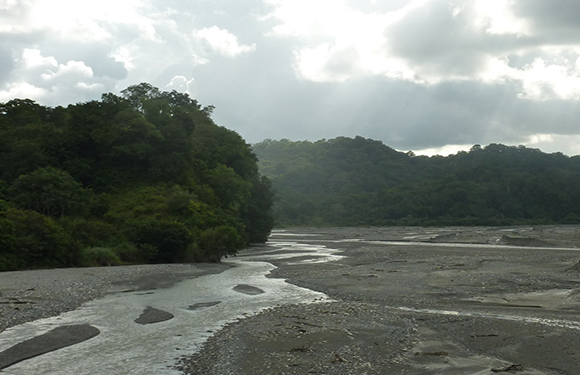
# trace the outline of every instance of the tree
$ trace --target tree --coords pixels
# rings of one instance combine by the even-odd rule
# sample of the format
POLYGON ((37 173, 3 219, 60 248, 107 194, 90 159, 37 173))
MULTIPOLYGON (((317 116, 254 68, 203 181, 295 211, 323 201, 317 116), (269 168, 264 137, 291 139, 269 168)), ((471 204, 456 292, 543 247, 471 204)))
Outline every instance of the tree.
POLYGON ((10 241, 15 243, 13 249, 10 253, 16 256, 18 267, 35 268, 75 266, 79 260, 80 248, 64 230, 54 220, 39 213, 27 210, 9 209, 2 214, 3 218, 12 224, 8 229, 10 236, 10 241))
POLYGON ((20 208, 35 211, 50 217, 60 217, 66 214, 79 214, 86 212, 92 194, 90 190, 85 189, 66 172, 52 167, 41 168, 29 174, 20 176, 13 184, 10 189, 10 194, 14 203, 20 208))

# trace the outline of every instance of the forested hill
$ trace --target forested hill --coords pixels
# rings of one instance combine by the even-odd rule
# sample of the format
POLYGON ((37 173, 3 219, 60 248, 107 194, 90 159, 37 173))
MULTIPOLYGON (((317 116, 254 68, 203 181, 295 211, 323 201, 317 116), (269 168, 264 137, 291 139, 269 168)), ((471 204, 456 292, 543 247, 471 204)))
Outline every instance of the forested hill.
POLYGON ((547 154, 535 149, 491 144, 485 147, 476 145, 469 151, 446 157, 439 156, 429 157, 399 152, 378 141, 358 137, 354 139, 341 137, 317 142, 281 140, 277 141, 267 140, 252 146, 259 159, 260 172, 271 180, 277 197, 274 206, 274 217, 278 226, 301 225, 341 226, 380 225, 505 225, 539 223, 580 223, 580 156, 569 157, 559 153, 547 154))
POLYGON ((272 200, 269 181, 258 174, 257 159, 247 143, 235 132, 216 125, 210 118, 213 107, 202 107, 187 95, 175 91, 165 92, 144 83, 124 89, 121 96, 107 93, 99 100, 62 107, 45 107, 27 99, 16 99, 0 104, 0 270, 42 267, 197 261, 218 261, 223 255, 232 254, 249 243, 266 241, 273 223, 271 210, 272 200))

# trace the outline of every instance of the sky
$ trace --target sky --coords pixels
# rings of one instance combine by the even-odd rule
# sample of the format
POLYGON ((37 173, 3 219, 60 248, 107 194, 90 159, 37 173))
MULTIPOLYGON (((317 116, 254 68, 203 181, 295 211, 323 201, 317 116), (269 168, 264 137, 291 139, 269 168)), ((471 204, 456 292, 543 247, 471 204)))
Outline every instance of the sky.
POLYGON ((217 124, 236 131, 251 144, 267 139, 315 140, 360 136, 378 140, 395 149, 429 155, 445 155, 491 143, 538 148, 545 152, 561 152, 570 156, 580 154, 580 1, 571 0, 173 0, 0 0, 0 103, 16 98, 29 98, 48 106, 66 105, 98 99, 106 92, 118 93, 130 85, 147 82, 163 90, 187 92, 204 106, 215 105, 213 119, 217 124))

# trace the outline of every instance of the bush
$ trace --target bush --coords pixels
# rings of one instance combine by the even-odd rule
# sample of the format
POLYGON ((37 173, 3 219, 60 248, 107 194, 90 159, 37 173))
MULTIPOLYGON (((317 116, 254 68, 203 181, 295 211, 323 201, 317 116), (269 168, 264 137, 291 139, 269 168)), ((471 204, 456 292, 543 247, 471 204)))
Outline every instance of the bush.
POLYGON ((81 253, 80 260, 80 265, 86 267, 109 266, 114 266, 119 265, 122 263, 115 251, 109 248, 99 247, 85 248, 81 253))
POLYGON ((117 228, 113 225, 105 222, 94 220, 89 220, 77 218, 73 219, 63 218, 59 222, 67 232, 71 234, 72 238, 84 246, 91 247, 105 246, 115 242, 115 240, 120 234, 117 228))
POLYGON ((146 263, 148 260, 143 258, 139 250, 135 244, 127 241, 128 242, 123 242, 114 247, 115 252, 123 263, 136 264, 142 263, 146 263))
POLYGON ((6 220, 12 223, 14 230, 14 249, 13 253, 18 259, 22 266, 26 268, 61 267, 78 265, 79 256, 79 247, 65 231, 52 219, 33 211, 14 209, 9 209, 2 214, 6 220))
POLYGON ((10 271, 20 269, 20 262, 16 255, 12 254, 7 254, 3 253, 1 254, 0 255, 0 271, 10 271))
POLYGON ((218 227, 209 229, 204 231, 198 240, 199 245, 203 253, 205 260, 215 262, 219 262, 224 255, 234 254, 245 245, 243 239, 233 227, 227 226, 220 226, 218 227))
POLYGON ((66 172, 52 167, 38 169, 30 174, 22 175, 15 181, 10 189, 13 202, 20 208, 35 211, 47 216, 54 217, 60 217, 66 214, 84 214, 88 208, 89 203, 91 199, 92 192, 83 188, 81 184, 78 182, 66 172))
POLYGON ((176 221, 147 219, 136 222, 132 225, 128 232, 129 237, 143 253, 150 257, 149 261, 155 263, 169 263, 182 261, 185 257, 188 247, 192 242, 192 235, 185 225, 176 221))

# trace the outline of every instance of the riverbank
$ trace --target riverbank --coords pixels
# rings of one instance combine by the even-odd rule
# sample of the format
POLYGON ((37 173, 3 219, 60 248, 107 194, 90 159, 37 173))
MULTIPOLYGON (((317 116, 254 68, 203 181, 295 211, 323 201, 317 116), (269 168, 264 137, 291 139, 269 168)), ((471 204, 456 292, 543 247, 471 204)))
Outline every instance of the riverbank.
POLYGON ((187 374, 241 375, 247 374, 487 374, 518 371, 522 375, 553 374, 575 374, 580 366, 580 357, 575 349, 580 346, 580 274, 574 267, 580 258, 580 232, 577 226, 549 227, 481 228, 343 228, 328 229, 302 228, 276 232, 272 237, 272 243, 325 245, 344 257, 328 263, 313 263, 316 258, 284 258, 284 249, 252 248, 241 253, 240 258, 264 259, 278 266, 270 275, 328 295, 336 302, 285 306, 270 310, 228 326, 209 339, 200 352, 182 359, 179 368, 187 374))

